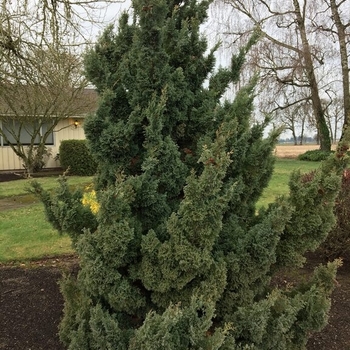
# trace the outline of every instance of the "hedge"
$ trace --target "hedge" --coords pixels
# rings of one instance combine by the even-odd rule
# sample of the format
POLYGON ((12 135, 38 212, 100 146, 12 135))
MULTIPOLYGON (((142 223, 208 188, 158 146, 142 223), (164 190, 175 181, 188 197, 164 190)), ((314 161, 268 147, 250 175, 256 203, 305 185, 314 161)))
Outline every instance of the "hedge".
POLYGON ((65 140, 61 142, 59 149, 59 157, 62 168, 66 171, 69 167, 69 175, 87 176, 95 175, 97 168, 97 164, 92 157, 89 150, 87 146, 86 140, 65 140))
POLYGON ((328 158, 334 151, 325 151, 321 150, 317 149, 319 150, 311 150, 307 151, 304 153, 299 155, 298 158, 299 160, 306 161, 316 161, 314 162, 322 161, 328 158))

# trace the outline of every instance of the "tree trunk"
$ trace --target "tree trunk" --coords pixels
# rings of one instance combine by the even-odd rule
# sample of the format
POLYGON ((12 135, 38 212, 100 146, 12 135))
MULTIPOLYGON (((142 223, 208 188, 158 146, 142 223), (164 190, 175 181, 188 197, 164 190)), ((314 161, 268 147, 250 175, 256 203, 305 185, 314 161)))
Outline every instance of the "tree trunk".
POLYGON ((304 121, 303 119, 302 124, 300 138, 300 145, 303 145, 304 139, 304 131, 305 127, 304 125, 304 121))
POLYGON ((341 61, 342 76, 343 94, 344 121, 343 126, 343 130, 341 138, 343 137, 344 131, 348 124, 348 119, 350 116, 350 94, 349 71, 349 66, 347 52, 345 27, 341 20, 338 7, 335 0, 330 0, 330 5, 332 13, 334 23, 337 29, 337 33, 339 44, 339 49, 341 61))
POLYGON ((334 133, 333 140, 333 144, 336 144, 337 142, 337 135, 338 121, 338 117, 335 118, 334 133))
POLYGON ((302 43, 302 58, 305 65, 305 69, 309 85, 310 85, 311 99, 316 121, 317 130, 319 134, 320 142, 320 150, 331 151, 331 142, 329 132, 324 113, 322 106, 321 100, 319 95, 319 91, 314 69, 310 47, 307 37, 306 32, 304 21, 300 9, 299 3, 297 0, 293 0, 295 10, 296 18, 296 22, 299 29, 302 43))
POLYGON ((291 129, 294 142, 294 145, 297 145, 297 138, 296 133, 294 127, 293 127, 292 131, 291 129))

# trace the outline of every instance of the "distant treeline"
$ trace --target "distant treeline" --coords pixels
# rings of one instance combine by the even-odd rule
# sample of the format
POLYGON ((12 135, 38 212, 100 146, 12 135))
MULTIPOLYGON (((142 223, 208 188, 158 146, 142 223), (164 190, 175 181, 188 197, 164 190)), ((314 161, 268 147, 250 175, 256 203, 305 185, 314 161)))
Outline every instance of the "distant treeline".
POLYGON ((303 144, 308 143, 317 144, 317 137, 306 136, 302 137, 299 136, 295 138, 292 137, 288 138, 280 138, 278 141, 278 143, 286 143, 299 144, 303 144))

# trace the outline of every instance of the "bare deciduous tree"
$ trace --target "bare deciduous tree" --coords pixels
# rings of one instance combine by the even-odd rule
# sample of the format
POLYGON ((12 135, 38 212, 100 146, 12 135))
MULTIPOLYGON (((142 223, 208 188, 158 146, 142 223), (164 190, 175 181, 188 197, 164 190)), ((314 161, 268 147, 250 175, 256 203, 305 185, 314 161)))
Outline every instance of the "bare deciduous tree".
MULTIPOLYGON (((325 0, 331 12, 331 20, 329 23, 321 24, 319 28, 330 33, 334 41, 337 41, 340 59, 341 69, 342 88, 343 100, 343 111, 344 115, 343 130, 348 126, 350 115, 350 83, 349 78, 350 70, 349 66, 350 44, 350 2, 346 0, 342 0, 338 1, 334 0, 325 0)), ((339 105, 339 100, 337 104, 339 105)))
POLYGON ((323 100, 325 112, 327 123, 329 127, 332 143, 336 143, 338 141, 341 134, 342 126, 344 126, 343 116, 344 108, 343 103, 343 99, 336 96, 330 96, 330 100, 323 100))
POLYGON ((2 59, 1 75, 7 77, 0 82, 0 131, 4 144, 12 148, 15 154, 22 160, 27 176, 41 168, 43 164, 43 157, 47 153, 46 144, 52 143, 53 133, 60 121, 84 110, 91 110, 93 102, 90 97, 85 94, 86 81, 81 77, 81 64, 77 58, 66 52, 61 52, 51 48, 41 49, 37 48, 30 53, 27 52, 26 59, 14 65, 16 58, 11 55, 12 60, 11 64, 2 59))
MULTIPOLYGON (((85 41, 90 40, 87 28, 91 28, 93 25, 102 24, 105 26, 109 11, 111 5, 124 2, 126 0, 14 0, 10 1, 6 0, 0 0, 1 12, 1 28, 13 18, 21 22, 24 17, 28 25, 26 30, 35 35, 37 40, 48 39, 49 35, 52 41, 61 42, 62 34, 66 35, 65 41, 70 40, 71 43, 80 44, 85 41)), ((115 16, 109 19, 114 20, 115 16)))
POLYGON ((3 1, 0 17, 0 72, 1 76, 0 87, 0 135, 5 145, 12 148, 14 152, 21 160, 28 176, 42 165, 43 157, 47 152, 46 145, 58 123, 63 119, 76 114, 78 110, 87 109, 93 101, 83 93, 88 83, 82 76, 82 63, 75 50, 65 35, 70 25, 59 17, 60 12, 51 6, 61 6, 59 2, 40 2, 25 1, 20 3, 3 1), (34 16, 36 10, 38 15, 34 16))
POLYGON ((314 118, 312 118, 313 112, 311 102, 307 97, 300 95, 300 91, 295 91, 295 94, 299 93, 299 99, 295 95, 294 97, 290 90, 287 95, 284 91, 283 99, 281 105, 275 108, 273 112, 279 122, 283 125, 285 129, 291 131, 295 146, 297 145, 299 139, 299 143, 302 144, 304 139, 304 135, 306 128, 312 124, 314 118), (294 102, 289 102, 291 95, 294 102))
MULTIPOLYGON (((226 15, 227 23, 222 31, 232 43, 238 42, 246 37, 254 29, 259 28, 262 34, 262 38, 250 57, 250 63, 256 66, 261 71, 262 83, 269 91, 263 94, 264 103, 272 110, 278 107, 287 107, 282 105, 282 95, 291 90, 294 96, 294 89, 309 90, 307 99, 311 100, 320 141, 321 149, 329 150, 331 145, 330 132, 327 125, 324 106, 322 102, 330 91, 335 95, 339 89, 339 81, 342 81, 344 100, 349 98, 348 82, 349 78, 349 68, 348 64, 349 48, 349 10, 349 0, 327 0, 307 1, 291 0, 283 2, 258 0, 226 0, 224 5, 225 9, 232 8, 231 19, 226 15), (335 43, 339 43, 339 49, 334 57, 335 43), (341 74, 336 70, 341 60, 341 74)), ((344 102, 344 115, 349 116, 347 102, 344 102)), ((347 124, 346 117, 343 123, 347 124)), ((295 100, 292 105, 299 102, 295 100)))

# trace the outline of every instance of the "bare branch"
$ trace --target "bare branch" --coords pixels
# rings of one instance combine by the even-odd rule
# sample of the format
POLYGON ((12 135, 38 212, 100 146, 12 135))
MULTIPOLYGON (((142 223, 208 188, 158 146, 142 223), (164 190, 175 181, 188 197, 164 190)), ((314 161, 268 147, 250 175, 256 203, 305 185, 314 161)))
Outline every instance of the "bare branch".
POLYGON ((288 109, 293 106, 296 105, 297 105, 303 102, 307 102, 310 101, 310 97, 306 97, 299 99, 287 104, 282 106, 281 105, 277 105, 279 106, 275 108, 271 111, 273 113, 279 110, 284 110, 288 109))

